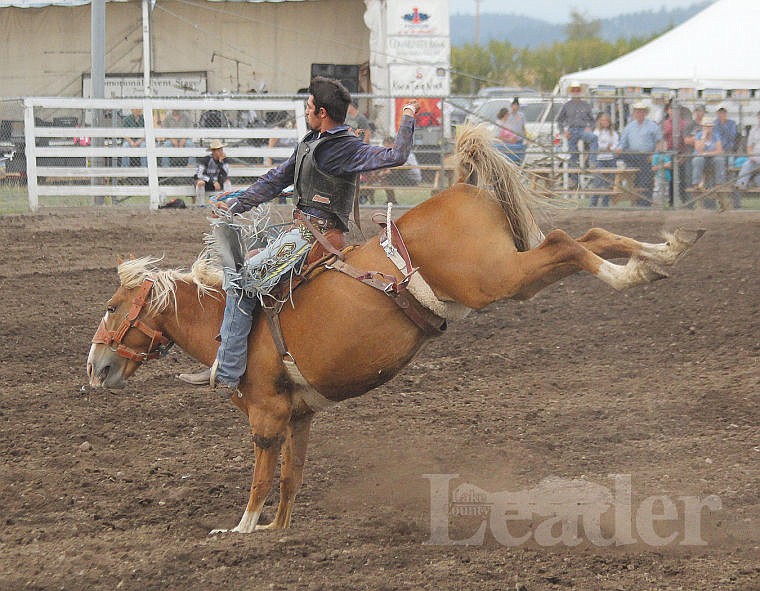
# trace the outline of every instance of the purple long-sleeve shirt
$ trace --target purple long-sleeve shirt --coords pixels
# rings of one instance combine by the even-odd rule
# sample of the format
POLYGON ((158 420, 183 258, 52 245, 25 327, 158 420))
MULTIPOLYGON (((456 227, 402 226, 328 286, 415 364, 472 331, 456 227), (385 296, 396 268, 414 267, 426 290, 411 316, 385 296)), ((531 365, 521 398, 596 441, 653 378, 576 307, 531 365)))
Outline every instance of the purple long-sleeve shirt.
MULTIPOLYGON (((357 173, 403 165, 410 155, 414 128, 414 118, 408 115, 403 115, 394 145, 390 148, 365 144, 359 137, 351 136, 341 141, 332 141, 321 145, 315 155, 316 162, 320 169, 329 175, 340 176, 347 176, 357 173)), ((244 191, 229 208, 232 213, 246 211, 260 204, 274 199, 284 189, 294 183, 296 156, 295 150, 288 160, 276 168, 270 170, 244 191)), ((349 128, 345 125, 340 125, 324 133, 333 134, 349 128)), ((311 132, 303 139, 307 141, 319 137, 319 132, 311 132)))

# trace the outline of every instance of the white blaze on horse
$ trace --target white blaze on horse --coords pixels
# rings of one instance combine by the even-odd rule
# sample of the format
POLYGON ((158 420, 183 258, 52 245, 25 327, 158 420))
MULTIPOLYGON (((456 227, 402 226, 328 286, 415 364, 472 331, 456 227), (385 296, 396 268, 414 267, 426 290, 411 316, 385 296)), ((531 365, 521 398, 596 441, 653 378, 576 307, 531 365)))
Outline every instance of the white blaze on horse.
MULTIPOLYGON (((405 260, 376 237, 317 270, 292 293, 292 302, 279 313, 280 340, 287 344, 286 356, 264 314, 258 314, 249 338, 248 369, 231 401, 248 416, 253 434, 255 464, 248 505, 234 532, 250 532, 258 528, 287 528, 296 494, 301 484, 310 426, 314 413, 326 405, 363 394, 391 379, 412 360, 426 340, 467 309, 478 309, 502 299, 527 299, 557 280, 583 269, 618 290, 664 278, 663 266, 673 265, 703 232, 678 230, 659 245, 644 243, 600 229, 592 229, 576 240, 560 229, 543 236, 533 214, 543 204, 526 190, 515 167, 496 152, 485 130, 477 128, 464 131, 457 145, 461 179, 477 178, 478 186, 460 182, 405 213, 397 222, 396 247, 402 236, 408 255, 405 260), (281 455, 280 501, 273 521, 265 527, 257 524, 281 455), (627 258, 625 265, 608 261, 627 258), (421 311, 417 300, 428 300, 421 311), (368 287, 374 281, 381 289, 368 287)), ((215 359, 224 306, 220 268, 210 268, 208 260, 198 259, 190 272, 154 269, 154 259, 136 259, 119 264, 120 286, 110 299, 88 356, 87 369, 91 386, 121 387, 146 359, 160 356, 172 342, 209 367, 215 359)))

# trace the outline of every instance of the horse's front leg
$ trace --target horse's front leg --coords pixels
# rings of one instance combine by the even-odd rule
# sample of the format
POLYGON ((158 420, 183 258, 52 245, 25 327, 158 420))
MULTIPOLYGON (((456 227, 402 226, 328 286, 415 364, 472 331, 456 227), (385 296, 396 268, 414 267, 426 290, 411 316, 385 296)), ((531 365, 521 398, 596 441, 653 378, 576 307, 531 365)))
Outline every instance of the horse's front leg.
POLYGON ((255 529, 286 529, 289 525, 294 502, 303 480, 303 473, 308 443, 309 433, 314 414, 310 413, 292 418, 288 430, 287 437, 283 450, 283 457, 280 481, 280 499, 275 517, 269 525, 258 525, 255 529))
POLYGON ((244 513, 238 525, 231 530, 213 530, 211 534, 228 532, 249 533, 255 530, 265 502, 271 490, 275 471, 278 463, 282 446, 290 417, 291 407, 289 397, 274 393, 265 400, 248 406, 248 414, 253 434, 255 465, 249 500, 244 513))

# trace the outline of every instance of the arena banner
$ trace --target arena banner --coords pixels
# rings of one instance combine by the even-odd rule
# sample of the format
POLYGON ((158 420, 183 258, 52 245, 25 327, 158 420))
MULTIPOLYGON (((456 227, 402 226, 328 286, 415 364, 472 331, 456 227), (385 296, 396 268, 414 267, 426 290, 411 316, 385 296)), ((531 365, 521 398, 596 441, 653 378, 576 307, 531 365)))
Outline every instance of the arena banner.
POLYGON ((449 19, 448 0, 419 0, 413 3, 406 0, 388 0, 387 7, 387 36, 393 36, 400 35, 449 37, 449 19))
POLYGON ((448 0, 420 0, 416 2, 397 0, 388 0, 386 14, 386 52, 388 64, 389 86, 389 93, 394 97, 425 96, 447 96, 450 91, 450 48, 448 0))

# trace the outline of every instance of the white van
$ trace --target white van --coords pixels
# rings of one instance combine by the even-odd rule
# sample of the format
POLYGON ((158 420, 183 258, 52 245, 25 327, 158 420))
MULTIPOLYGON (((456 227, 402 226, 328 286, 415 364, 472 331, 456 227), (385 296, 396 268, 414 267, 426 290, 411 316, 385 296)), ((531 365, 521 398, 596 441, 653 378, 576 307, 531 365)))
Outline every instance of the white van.
MULTIPOLYGON (((520 107, 526 121, 527 142, 526 161, 532 161, 543 156, 547 156, 560 149, 561 144, 556 119, 567 98, 562 97, 546 98, 544 97, 519 97, 520 107)), ((502 108, 509 109, 513 98, 498 98, 488 100, 479 105, 472 114, 467 117, 466 123, 476 124, 487 123, 496 137, 498 131, 497 122, 497 115, 502 108)))

